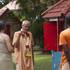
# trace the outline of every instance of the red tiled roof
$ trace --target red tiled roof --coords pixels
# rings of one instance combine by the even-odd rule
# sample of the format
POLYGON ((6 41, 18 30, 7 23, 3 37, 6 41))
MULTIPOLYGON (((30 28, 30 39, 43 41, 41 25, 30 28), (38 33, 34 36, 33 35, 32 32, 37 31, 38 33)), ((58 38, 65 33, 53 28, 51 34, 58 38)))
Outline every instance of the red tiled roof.
POLYGON ((63 14, 68 16, 69 14, 70 16, 70 0, 60 0, 60 1, 47 10, 41 14, 43 18, 49 18, 56 17, 60 17, 62 12, 63 14))
POLYGON ((16 4, 16 0, 12 1, 2 8, 0 10, 0 17, 7 9, 12 10, 16 10, 20 9, 19 4, 16 4))

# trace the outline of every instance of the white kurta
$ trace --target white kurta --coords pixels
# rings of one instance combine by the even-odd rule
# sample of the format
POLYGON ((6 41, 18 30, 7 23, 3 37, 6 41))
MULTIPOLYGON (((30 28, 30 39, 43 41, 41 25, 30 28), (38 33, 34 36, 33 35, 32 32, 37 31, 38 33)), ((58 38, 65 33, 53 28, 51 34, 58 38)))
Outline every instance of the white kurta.
MULTIPOLYGON (((16 70, 34 70, 33 65, 32 52, 32 47, 33 41, 31 32, 28 32, 29 36, 28 36, 25 34, 24 36, 20 36, 19 42, 18 46, 15 47, 15 51, 16 61, 16 70), (29 48, 27 50, 26 45, 29 45, 29 48), (30 50, 29 51, 29 49, 30 49, 30 50)), ((20 31, 16 32, 15 31, 13 42, 13 46, 15 44, 19 35, 20 31)))
POLYGON ((10 53, 6 44, 7 44, 8 40, 9 37, 5 34, 4 33, 0 33, 0 70, 14 70, 13 66, 11 53, 10 53))

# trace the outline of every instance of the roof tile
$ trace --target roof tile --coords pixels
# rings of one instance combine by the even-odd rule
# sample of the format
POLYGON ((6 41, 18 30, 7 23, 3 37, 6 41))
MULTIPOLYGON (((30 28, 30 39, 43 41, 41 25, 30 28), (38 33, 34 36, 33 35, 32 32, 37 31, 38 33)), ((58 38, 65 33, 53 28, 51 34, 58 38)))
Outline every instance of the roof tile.
POLYGON ((42 13, 43 18, 48 18, 57 17, 61 16, 61 13, 65 13, 63 14, 68 15, 69 14, 70 16, 70 9, 69 11, 70 7, 70 0, 61 0, 49 9, 42 13))

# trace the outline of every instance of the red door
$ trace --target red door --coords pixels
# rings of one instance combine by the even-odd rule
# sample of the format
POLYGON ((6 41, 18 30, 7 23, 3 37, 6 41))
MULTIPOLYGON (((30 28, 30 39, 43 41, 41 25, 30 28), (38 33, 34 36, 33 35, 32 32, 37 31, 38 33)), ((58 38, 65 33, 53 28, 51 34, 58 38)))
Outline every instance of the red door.
POLYGON ((50 51, 51 50, 57 50, 57 23, 55 22, 46 22, 46 24, 45 22, 43 26, 44 28, 44 49, 46 49, 50 51))

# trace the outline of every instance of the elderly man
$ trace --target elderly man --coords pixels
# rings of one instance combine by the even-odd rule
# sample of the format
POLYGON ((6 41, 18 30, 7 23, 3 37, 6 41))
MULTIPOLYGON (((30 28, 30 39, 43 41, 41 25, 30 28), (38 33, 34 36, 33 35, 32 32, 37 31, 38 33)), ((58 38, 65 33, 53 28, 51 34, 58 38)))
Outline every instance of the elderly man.
POLYGON ((33 65, 32 52, 32 47, 34 44, 32 36, 32 34, 33 33, 29 32, 30 22, 28 20, 24 20, 22 23, 22 27, 20 31, 15 32, 13 40, 13 45, 15 49, 16 63, 16 70, 34 70, 33 65))

